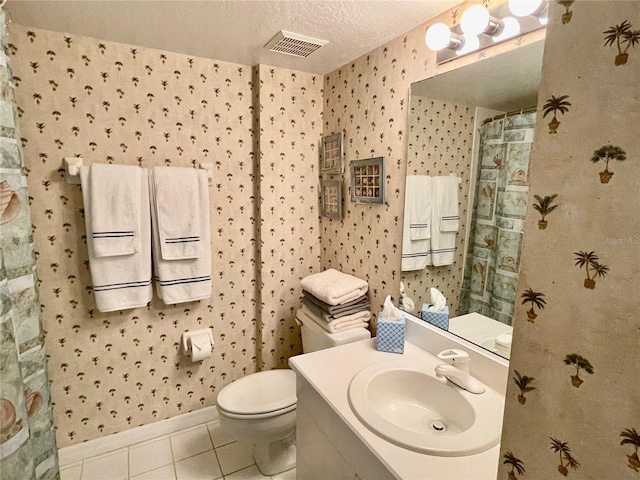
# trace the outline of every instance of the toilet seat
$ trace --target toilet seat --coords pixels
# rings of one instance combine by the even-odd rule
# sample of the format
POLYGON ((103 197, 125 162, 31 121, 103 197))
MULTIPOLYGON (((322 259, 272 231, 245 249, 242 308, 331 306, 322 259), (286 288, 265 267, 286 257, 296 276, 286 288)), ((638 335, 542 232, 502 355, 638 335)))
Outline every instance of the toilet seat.
POLYGON ((283 414, 295 409, 297 401, 296 394, 296 376, 293 371, 286 369, 279 369, 254 373, 241 378, 224 387, 217 396, 217 406, 223 414, 232 418, 264 418, 283 414))

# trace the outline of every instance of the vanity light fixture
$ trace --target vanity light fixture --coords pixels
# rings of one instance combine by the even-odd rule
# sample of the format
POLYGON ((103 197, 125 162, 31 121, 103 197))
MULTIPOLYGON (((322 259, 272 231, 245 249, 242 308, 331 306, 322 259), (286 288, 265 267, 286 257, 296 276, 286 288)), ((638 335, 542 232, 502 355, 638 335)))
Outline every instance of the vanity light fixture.
POLYGON ((456 50, 456 55, 462 56, 477 50, 480 48, 480 42, 479 38, 477 34, 469 34, 465 33, 462 37, 463 37, 464 43, 462 47, 456 50))
POLYGON ((539 15, 545 9, 547 5, 544 0, 509 0, 508 3, 509 9, 514 16, 521 17, 525 17, 531 15, 539 15))
POLYGON ((430 49, 437 51, 448 48, 456 50, 462 47, 464 43, 462 36, 453 34, 448 26, 443 23, 436 23, 428 28, 425 35, 425 42, 430 49))
POLYGON ((481 34, 494 35, 501 29, 502 25, 501 20, 491 16, 488 10, 483 5, 474 5, 466 9, 461 18, 460 25, 463 33, 469 35, 477 35, 481 34))
POLYGON ((520 24, 516 18, 512 17, 506 17, 502 19, 503 27, 501 31, 498 35, 494 35, 492 38, 495 43, 499 43, 500 42, 516 36, 520 33, 520 24))
POLYGON ((425 36, 425 42, 430 49, 437 52, 437 65, 464 55, 488 47, 519 35, 525 34, 544 27, 547 22, 547 4, 549 0, 510 0, 490 10, 482 5, 472 5, 463 12, 459 24, 450 27, 444 23, 436 23, 428 27, 425 36))

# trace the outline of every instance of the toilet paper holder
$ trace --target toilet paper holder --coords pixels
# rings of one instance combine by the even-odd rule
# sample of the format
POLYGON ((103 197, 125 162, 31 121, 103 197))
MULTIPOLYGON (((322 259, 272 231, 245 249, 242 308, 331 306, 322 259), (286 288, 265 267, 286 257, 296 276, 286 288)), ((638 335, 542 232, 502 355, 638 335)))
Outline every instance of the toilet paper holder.
POLYGON ((195 337, 199 337, 202 335, 207 335, 209 338, 211 349, 214 344, 213 332, 212 328, 207 328, 205 329, 196 330, 184 332, 181 339, 182 347, 184 354, 192 358, 194 353, 193 350, 192 339, 195 337))

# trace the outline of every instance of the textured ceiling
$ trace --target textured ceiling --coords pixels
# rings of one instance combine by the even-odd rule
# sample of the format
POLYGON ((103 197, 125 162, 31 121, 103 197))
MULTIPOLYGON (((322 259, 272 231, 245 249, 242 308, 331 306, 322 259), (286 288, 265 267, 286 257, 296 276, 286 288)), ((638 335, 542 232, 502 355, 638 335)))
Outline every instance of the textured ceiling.
POLYGON ((154 48, 248 65, 264 64, 295 69, 320 74, 329 72, 418 26, 460 2, 456 0, 334 0, 246 0, 158 1, 151 0, 133 1, 57 1, 9 0, 5 8, 11 13, 12 21, 23 25, 95 37, 101 39, 154 48), (270 52, 262 47, 281 29, 329 41, 330 43, 304 59, 270 52))

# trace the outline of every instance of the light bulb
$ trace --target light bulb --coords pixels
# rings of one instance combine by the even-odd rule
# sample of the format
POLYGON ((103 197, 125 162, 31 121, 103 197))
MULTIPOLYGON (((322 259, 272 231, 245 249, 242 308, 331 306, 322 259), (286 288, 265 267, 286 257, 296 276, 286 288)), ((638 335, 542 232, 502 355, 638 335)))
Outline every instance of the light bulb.
POLYGON ((475 35, 483 33, 489 24, 490 16, 488 10, 481 5, 473 5, 466 9, 461 18, 460 26, 464 34, 475 35))
POLYGON ((460 56, 464 55, 479 49, 480 45, 479 39, 477 35, 464 34, 462 37, 464 41, 462 48, 458 49, 456 52, 457 55, 460 56))
POLYGON ((502 21, 504 26, 501 32, 497 35, 492 37, 493 41, 496 43, 518 35, 520 32, 520 25, 517 19, 510 17, 506 17, 502 19, 502 21))
POLYGON ((443 23, 436 23, 428 28, 425 35, 425 40, 426 44, 431 50, 438 51, 448 47, 451 41, 451 32, 448 26, 443 23))
POLYGON ((508 5, 510 10, 512 14, 519 17, 523 17, 534 14, 541 6, 544 0, 509 0, 508 5))

